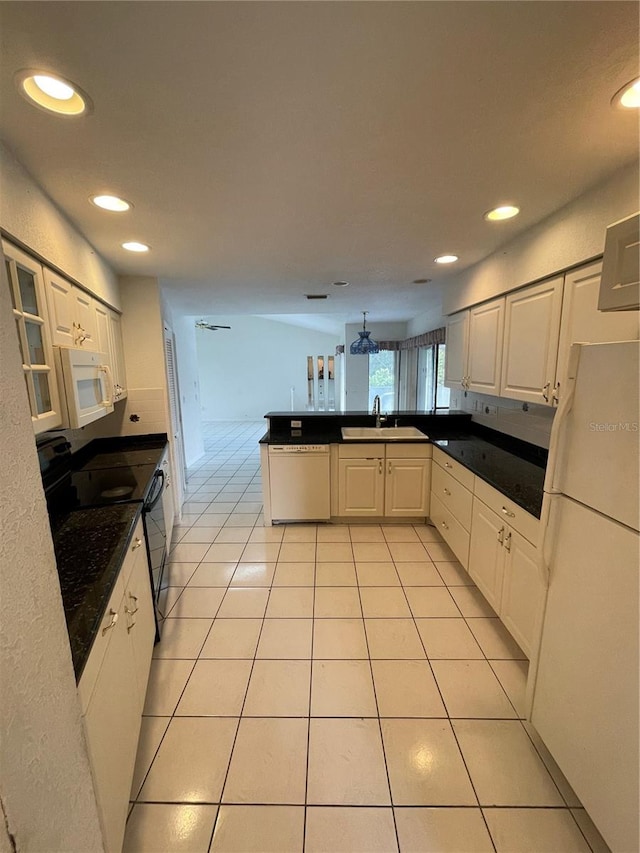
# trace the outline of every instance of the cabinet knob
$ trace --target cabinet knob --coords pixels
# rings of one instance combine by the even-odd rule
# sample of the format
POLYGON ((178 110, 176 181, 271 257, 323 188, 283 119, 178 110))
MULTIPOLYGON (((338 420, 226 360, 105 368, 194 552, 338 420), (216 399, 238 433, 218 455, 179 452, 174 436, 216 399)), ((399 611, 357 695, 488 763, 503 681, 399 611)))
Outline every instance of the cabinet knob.
POLYGON ((111 619, 110 623, 102 629, 102 636, 108 631, 114 627, 118 620, 118 613, 111 608, 109 612, 111 619))
POLYGON ((444 489, 443 487, 443 491, 446 496, 451 496, 451 493, 449 489, 445 487, 444 489))
POLYGON ((445 521, 441 521, 440 524, 444 529, 448 530, 449 528, 446 522, 445 521))
POLYGON ((132 547, 131 550, 133 551, 139 548, 142 544, 142 540, 138 538, 136 538, 135 542, 132 547))
POLYGON ((504 515, 511 518, 515 517, 515 513, 509 510, 505 507, 503 506, 501 510, 504 515))
POLYGON ((444 463, 445 467, 449 469, 452 469, 453 467, 450 463, 446 462, 444 463))

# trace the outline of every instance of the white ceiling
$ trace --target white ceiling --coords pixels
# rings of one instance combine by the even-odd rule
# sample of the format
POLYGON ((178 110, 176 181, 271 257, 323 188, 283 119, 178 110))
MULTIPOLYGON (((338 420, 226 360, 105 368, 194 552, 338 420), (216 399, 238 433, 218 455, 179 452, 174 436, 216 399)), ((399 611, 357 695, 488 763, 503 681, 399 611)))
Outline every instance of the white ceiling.
POLYGON ((612 110, 609 101, 617 89, 638 73, 638 3, 624 2, 57 2, 0 2, 1 45, 0 92, 3 137, 30 173, 118 273, 158 275, 178 312, 208 316, 242 314, 317 314, 357 323, 361 309, 370 310, 368 321, 403 320, 439 307, 440 292, 454 268, 438 268, 433 257, 447 251, 460 255, 459 269, 474 263, 638 156, 638 117, 612 110), (53 70, 77 83, 94 100, 93 114, 79 119, 57 118, 31 107, 18 93, 12 76, 25 66, 53 70), (99 211, 86 200, 97 191, 110 191, 133 201, 135 210, 120 216, 99 211), (483 221, 482 212, 506 200, 521 205, 518 219, 493 226, 483 221), (141 240, 153 246, 148 256, 132 256, 118 246, 125 239, 141 240), (307 303, 304 293, 330 293, 327 302, 307 303), (330 286, 338 278, 352 282, 347 289, 330 286), (432 285, 412 283, 430 277, 432 285))

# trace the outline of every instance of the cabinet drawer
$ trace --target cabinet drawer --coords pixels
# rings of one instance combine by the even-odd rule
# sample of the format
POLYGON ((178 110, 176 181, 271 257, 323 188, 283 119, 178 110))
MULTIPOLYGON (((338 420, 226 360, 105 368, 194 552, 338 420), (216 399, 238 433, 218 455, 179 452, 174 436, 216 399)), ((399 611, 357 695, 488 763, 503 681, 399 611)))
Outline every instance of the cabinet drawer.
POLYGON ((475 475, 460 463, 447 455, 439 447, 433 447, 433 460, 456 479, 466 488, 470 491, 473 491, 475 475))
POLYGON ((121 575, 119 575, 106 608, 95 637, 80 680, 78 686, 78 691, 81 707, 81 713, 85 715, 92 694, 113 632, 112 621, 113 614, 117 614, 118 619, 122 618, 121 606, 124 593, 124 583, 121 575))
POLYGON ((438 465, 434 465, 432 473, 432 492, 436 494, 443 504, 461 524, 466 530, 470 530, 473 498, 472 493, 450 474, 438 465))
POLYGON ((352 443, 344 443, 338 445, 338 452, 339 458, 364 459, 368 458, 385 459, 385 447, 384 443, 374 443, 364 444, 357 441, 352 443))
POLYGON ((466 570, 468 566, 469 544, 469 534, 452 514, 442 503, 437 495, 431 491, 430 517, 436 528, 466 570))
POLYGON ((398 443, 386 443, 386 458, 390 459, 425 458, 430 459, 432 456, 432 445, 424 442, 398 443))
POLYGON ((521 507, 478 477, 475 478, 474 494, 481 500, 510 526, 516 530, 530 542, 537 547, 539 531, 539 520, 521 507))

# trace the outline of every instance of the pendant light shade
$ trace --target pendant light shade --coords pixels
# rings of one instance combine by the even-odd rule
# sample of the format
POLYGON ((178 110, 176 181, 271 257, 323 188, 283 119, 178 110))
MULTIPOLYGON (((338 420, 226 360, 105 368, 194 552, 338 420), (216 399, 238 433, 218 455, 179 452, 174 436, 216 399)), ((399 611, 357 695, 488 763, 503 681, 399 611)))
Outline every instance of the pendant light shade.
POLYGON ((370 332, 366 328, 366 314, 369 312, 363 311, 363 330, 358 332, 359 338, 350 345, 350 354, 355 355, 360 354, 364 355, 375 354, 379 352, 379 346, 374 340, 370 339, 370 332))

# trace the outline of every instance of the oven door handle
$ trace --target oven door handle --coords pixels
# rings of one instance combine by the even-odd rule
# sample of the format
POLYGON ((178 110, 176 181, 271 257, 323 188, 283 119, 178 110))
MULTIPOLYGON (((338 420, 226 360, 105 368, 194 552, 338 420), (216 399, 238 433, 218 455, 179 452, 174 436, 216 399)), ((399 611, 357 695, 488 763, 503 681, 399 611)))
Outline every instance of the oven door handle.
POLYGON ((158 469, 154 475, 154 480, 160 480, 160 487, 152 499, 151 496, 145 504, 144 508, 147 513, 154 509, 161 497, 164 487, 165 477, 163 469, 158 469))

